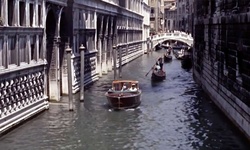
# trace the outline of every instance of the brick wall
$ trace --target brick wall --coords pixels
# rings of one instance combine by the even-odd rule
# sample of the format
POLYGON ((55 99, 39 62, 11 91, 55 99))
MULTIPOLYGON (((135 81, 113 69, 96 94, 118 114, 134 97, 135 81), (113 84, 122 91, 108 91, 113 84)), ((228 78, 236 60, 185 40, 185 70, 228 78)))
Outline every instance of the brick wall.
POLYGON ((212 1, 202 1, 196 0, 194 44, 194 76, 202 85, 205 91, 209 94, 212 99, 232 121, 241 130, 245 133, 247 137, 250 137, 250 132, 249 128, 250 122, 250 46, 250 15, 248 7, 248 2, 245 0, 240 0, 237 6, 236 0, 229 0, 226 2, 218 0, 212 1))

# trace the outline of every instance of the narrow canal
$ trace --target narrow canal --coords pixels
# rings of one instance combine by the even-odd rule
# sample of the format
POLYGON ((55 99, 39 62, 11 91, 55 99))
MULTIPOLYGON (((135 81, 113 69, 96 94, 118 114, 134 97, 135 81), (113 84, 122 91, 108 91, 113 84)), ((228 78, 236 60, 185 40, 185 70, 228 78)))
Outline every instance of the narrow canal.
POLYGON ((123 67, 123 79, 132 79, 139 80, 141 89, 143 90, 142 103, 139 108, 133 110, 121 111, 113 111, 107 108, 107 101, 104 94, 110 86, 113 76, 113 71, 106 75, 88 89, 85 93, 85 103, 76 102, 76 108, 74 112, 69 112, 67 103, 51 104, 50 109, 32 119, 0 138, 0 145, 1 149, 10 150, 16 149, 25 150, 49 150, 60 149, 71 150, 75 149, 80 150, 118 150, 122 149, 133 150, 212 150, 220 149, 227 150, 244 150, 249 149, 248 143, 224 116, 207 97, 195 83, 192 78, 192 71, 186 71, 181 68, 180 61, 175 59, 171 62, 164 65, 167 73, 166 81, 155 84, 151 83, 150 74, 146 77, 145 76, 154 63, 157 58, 163 54, 164 50, 140 57, 129 64, 123 67))

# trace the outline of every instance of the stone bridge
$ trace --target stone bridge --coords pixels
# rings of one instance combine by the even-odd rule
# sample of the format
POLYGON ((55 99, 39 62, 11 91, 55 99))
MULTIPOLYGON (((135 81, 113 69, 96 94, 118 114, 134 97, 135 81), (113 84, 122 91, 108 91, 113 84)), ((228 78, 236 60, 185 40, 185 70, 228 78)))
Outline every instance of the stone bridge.
POLYGON ((165 41, 172 40, 179 41, 185 43, 190 46, 194 45, 193 44, 193 36, 192 38, 191 34, 188 34, 184 32, 178 31, 173 31, 175 32, 161 33, 163 34, 154 35, 151 40, 152 44, 152 48, 153 48, 159 43, 161 43, 165 41))

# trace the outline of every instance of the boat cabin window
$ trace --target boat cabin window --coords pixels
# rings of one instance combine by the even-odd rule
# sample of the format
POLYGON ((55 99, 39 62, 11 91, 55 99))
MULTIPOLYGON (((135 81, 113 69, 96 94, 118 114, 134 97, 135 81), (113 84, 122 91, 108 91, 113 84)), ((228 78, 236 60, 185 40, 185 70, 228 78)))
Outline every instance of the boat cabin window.
POLYGON ((116 90, 117 91, 121 89, 119 83, 115 83, 114 85, 113 83, 113 90, 116 90))
POLYGON ((133 82, 116 82, 118 83, 113 83, 112 90, 119 91, 125 91, 129 90, 134 89, 138 90, 139 89, 138 84, 139 83, 133 82))

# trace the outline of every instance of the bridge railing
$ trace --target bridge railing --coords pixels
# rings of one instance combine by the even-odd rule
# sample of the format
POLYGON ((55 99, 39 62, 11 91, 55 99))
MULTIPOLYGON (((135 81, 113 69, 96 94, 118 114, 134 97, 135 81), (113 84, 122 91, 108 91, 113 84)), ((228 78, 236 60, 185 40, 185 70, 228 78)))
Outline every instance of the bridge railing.
POLYGON ((193 36, 192 38, 191 34, 188 34, 184 32, 178 31, 173 31, 175 32, 160 33, 162 34, 154 35, 151 39, 151 40, 153 43, 153 47, 159 43, 160 43, 166 40, 166 39, 177 40, 182 41, 188 44, 188 45, 192 45, 193 43, 193 36))
POLYGON ((193 40, 193 38, 191 34, 188 34, 184 32, 178 31, 173 31, 175 32, 170 32, 158 34, 159 35, 154 35, 152 39, 153 41, 156 40, 161 39, 165 37, 176 37, 187 38, 187 40, 193 40))

